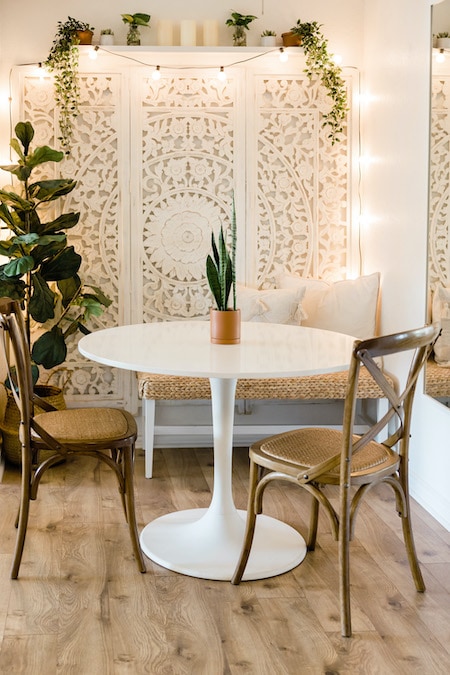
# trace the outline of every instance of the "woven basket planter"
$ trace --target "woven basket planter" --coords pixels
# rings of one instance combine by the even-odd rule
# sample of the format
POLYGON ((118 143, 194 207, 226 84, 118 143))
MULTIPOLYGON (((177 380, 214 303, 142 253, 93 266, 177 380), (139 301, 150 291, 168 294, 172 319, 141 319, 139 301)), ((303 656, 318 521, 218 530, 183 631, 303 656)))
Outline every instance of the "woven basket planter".
MULTIPOLYGON (((10 464, 21 465, 21 448, 18 435, 18 431, 20 420, 19 411, 12 394, 8 392, 4 419, 0 426, 0 428, 3 438, 3 453, 5 458, 10 464)), ((34 392, 56 408, 61 410, 66 408, 66 405, 63 393, 60 388, 50 385, 37 385, 34 392)), ((42 460, 54 453, 43 451, 40 456, 42 460)), ((35 407, 35 414, 46 412, 37 405, 35 407)))

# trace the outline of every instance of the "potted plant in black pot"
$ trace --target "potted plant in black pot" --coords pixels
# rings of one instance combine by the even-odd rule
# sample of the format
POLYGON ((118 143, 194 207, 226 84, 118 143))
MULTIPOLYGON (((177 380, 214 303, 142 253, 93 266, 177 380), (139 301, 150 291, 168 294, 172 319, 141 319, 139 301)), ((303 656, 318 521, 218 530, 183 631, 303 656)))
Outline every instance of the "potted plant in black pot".
MULTIPOLYGON (((0 240, 0 254, 9 260, 0 266, 0 296, 10 297, 21 302, 33 366, 33 376, 37 387, 49 386, 39 384, 39 367, 51 369, 63 363, 67 355, 67 339, 78 331, 89 333, 86 323, 91 317, 100 315, 111 302, 99 288, 82 282, 78 274, 83 259, 67 241, 67 232, 78 224, 80 213, 71 212, 55 215, 50 205, 71 192, 76 187, 76 181, 69 178, 35 180, 31 177, 36 169, 47 162, 60 162, 65 154, 46 146, 31 148, 34 130, 30 122, 19 122, 15 128, 16 138, 11 139, 11 146, 18 156, 17 163, 0 168, 12 174, 20 183, 21 189, 17 192, 7 188, 0 189, 0 220, 12 234, 9 238, 0 240), (35 340, 31 324, 39 336, 35 340)), ((49 395, 60 395, 52 387, 49 395)))
POLYGON ((236 219, 235 206, 233 197, 230 253, 226 244, 223 226, 221 226, 217 245, 213 232, 211 236, 212 254, 207 256, 206 265, 206 273, 209 285, 217 307, 210 309, 211 342, 217 344, 238 344, 240 340, 240 328, 241 318, 240 311, 237 307, 236 298, 236 219), (231 296, 232 307, 228 307, 231 296))
POLYGON ((60 114, 59 120, 60 134, 58 138, 65 153, 70 154, 73 131, 72 127, 74 118, 79 114, 79 100, 78 65, 79 52, 77 46, 81 44, 91 44, 94 28, 88 23, 69 16, 65 22, 59 21, 57 25, 57 32, 48 56, 43 65, 54 75, 55 100, 60 114))

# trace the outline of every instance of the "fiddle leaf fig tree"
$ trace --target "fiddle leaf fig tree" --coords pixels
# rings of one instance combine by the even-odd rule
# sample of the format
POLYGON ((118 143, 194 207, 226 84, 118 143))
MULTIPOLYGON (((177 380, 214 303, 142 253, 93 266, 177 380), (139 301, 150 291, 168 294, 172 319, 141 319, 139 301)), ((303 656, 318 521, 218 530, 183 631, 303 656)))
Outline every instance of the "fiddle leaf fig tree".
POLYGON ((31 175, 36 168, 47 162, 60 162, 65 154, 46 146, 32 148, 31 143, 34 136, 34 130, 30 122, 19 122, 15 128, 16 138, 12 139, 10 145, 18 156, 18 163, 0 167, 17 178, 22 187, 17 193, 9 189, 0 189, 0 219, 12 234, 9 238, 0 240, 0 255, 10 259, 0 267, 0 296, 7 296, 19 300, 22 305, 28 341, 31 346, 31 322, 38 324, 40 335, 30 349, 33 362, 48 369, 63 363, 67 355, 66 339, 76 332, 89 333, 86 323, 91 317, 100 315, 111 302, 98 287, 82 283, 78 273, 83 259, 68 242, 66 232, 77 225, 80 215, 74 211, 45 219, 52 211, 48 204, 70 193, 76 187, 76 181, 66 178, 33 181, 31 175))

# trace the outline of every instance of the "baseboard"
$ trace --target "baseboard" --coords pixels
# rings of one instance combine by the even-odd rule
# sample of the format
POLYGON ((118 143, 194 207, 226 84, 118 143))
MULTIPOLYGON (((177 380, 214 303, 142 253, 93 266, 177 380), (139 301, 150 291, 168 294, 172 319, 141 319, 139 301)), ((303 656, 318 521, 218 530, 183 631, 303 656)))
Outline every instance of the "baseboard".
POLYGON ((410 470, 410 495, 448 531, 450 531, 450 501, 447 495, 440 494, 436 494, 435 486, 426 482, 416 473, 410 470))

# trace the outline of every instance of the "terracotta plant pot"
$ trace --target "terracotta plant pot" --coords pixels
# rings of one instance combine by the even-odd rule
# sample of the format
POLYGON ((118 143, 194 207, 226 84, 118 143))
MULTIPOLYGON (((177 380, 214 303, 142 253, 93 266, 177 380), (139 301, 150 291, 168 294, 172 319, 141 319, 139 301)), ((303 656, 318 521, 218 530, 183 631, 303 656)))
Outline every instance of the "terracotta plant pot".
POLYGON ((76 32, 79 42, 80 45, 92 45, 93 31, 89 30, 78 30, 76 32))
POLYGON ((226 310, 222 311, 214 309, 210 309, 210 335, 211 343, 216 344, 240 344, 241 313, 240 310, 226 310))
POLYGON ((295 46, 300 46, 301 44, 301 37, 298 35, 292 32, 286 32, 282 34, 283 45, 284 47, 295 46))

